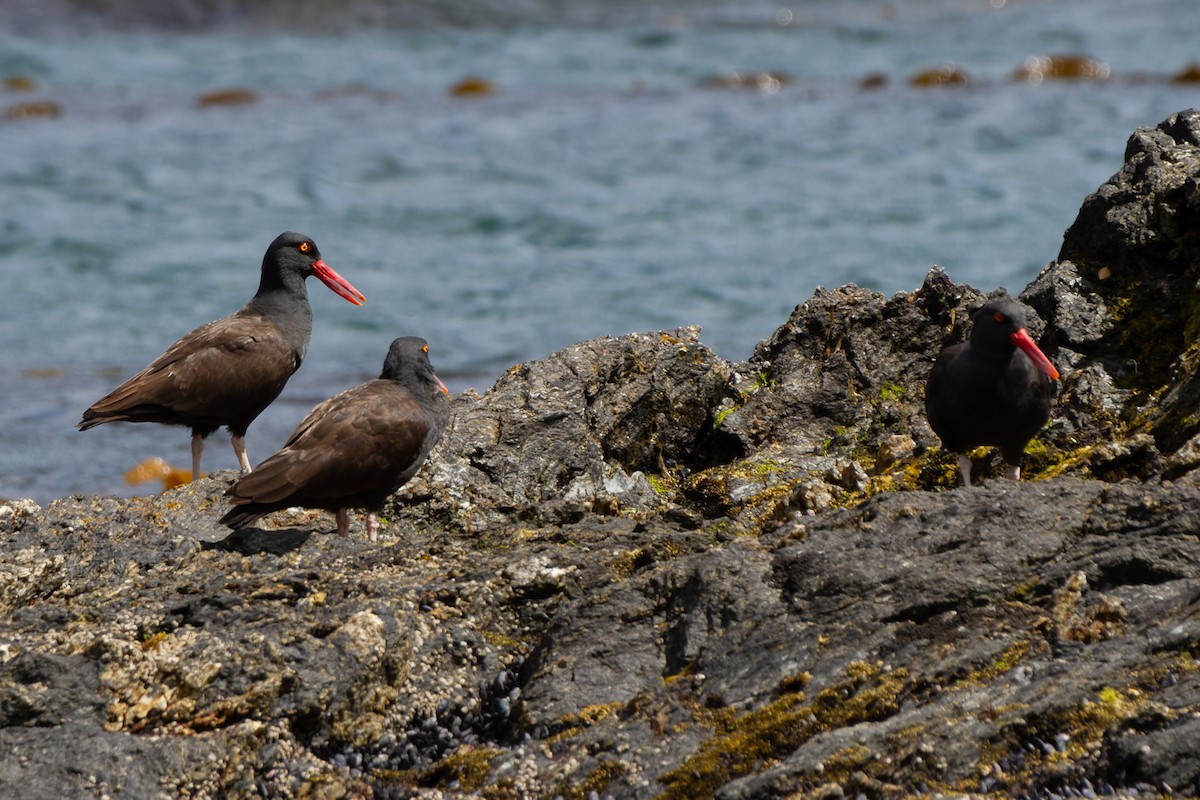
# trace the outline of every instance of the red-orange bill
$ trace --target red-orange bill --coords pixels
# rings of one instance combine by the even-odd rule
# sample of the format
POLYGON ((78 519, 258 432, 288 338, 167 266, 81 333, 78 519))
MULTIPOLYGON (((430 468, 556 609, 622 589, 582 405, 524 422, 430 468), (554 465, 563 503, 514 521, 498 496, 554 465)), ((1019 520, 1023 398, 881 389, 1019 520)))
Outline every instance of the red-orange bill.
POLYGON ((1011 339, 1014 345, 1022 350, 1038 368, 1054 380, 1059 379, 1059 372, 1037 346, 1028 334, 1023 328, 1012 334, 1011 339))
POLYGON ((365 298, 356 288, 337 273, 322 260, 316 260, 312 265, 315 276, 334 292, 356 306, 365 304, 365 298))

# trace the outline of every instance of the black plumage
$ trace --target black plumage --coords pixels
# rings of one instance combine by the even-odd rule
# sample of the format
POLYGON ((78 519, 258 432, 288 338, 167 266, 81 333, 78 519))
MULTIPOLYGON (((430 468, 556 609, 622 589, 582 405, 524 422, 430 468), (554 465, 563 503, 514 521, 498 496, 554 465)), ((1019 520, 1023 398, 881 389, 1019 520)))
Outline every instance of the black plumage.
POLYGON ((1019 479, 1024 448, 1049 419, 1052 393, 1051 380, 1059 378, 1058 372, 1029 336, 1025 328, 1024 307, 1007 298, 990 301, 972 316, 973 326, 968 341, 947 347, 941 352, 928 378, 925 401, 929 424, 942 441, 944 448, 957 454, 965 486, 971 486, 969 450, 981 446, 997 446, 1008 467, 1008 478, 1019 479))

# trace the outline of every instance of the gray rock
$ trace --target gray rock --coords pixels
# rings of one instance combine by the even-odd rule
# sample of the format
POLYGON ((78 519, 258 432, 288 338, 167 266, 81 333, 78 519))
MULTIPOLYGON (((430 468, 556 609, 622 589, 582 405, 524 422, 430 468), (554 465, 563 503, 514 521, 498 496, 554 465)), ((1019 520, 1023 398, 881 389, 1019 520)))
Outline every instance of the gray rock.
POLYGON ((1025 480, 958 489, 955 466, 923 420, 923 380, 942 345, 962 338, 985 294, 932 269, 920 289, 890 298, 855 287, 820 289, 743 363, 724 362, 701 343, 696 328, 595 339, 512 369, 489 392, 453 398, 454 422, 422 472, 393 499, 380 543, 333 536, 330 515, 294 508, 234 534, 217 524, 232 473, 219 473, 151 498, 68 497, 41 507, 27 501, 0 503, 0 797, 755 798, 938 795, 1055 796, 1200 792, 1200 660, 1200 472, 1195 264, 1200 263, 1200 115, 1189 110, 1132 136, 1125 166, 1085 202, 1059 256, 1019 297, 1038 314, 1030 330, 1064 371, 1053 420, 1026 454, 1025 480))
POLYGON ((699 342, 699 328, 600 339, 571 346, 543 360, 513 367, 482 397, 460 396, 453 405, 454 418, 423 475, 401 498, 432 497, 434 513, 457 525, 478 529, 504 521, 508 512, 554 521, 575 518, 601 493, 625 497, 639 507, 658 505, 644 485, 603 488, 587 484, 597 466, 607 474, 664 473, 677 466, 697 464, 714 436, 713 414, 730 378, 730 365, 699 342), (576 505, 563 512, 562 500, 576 505))

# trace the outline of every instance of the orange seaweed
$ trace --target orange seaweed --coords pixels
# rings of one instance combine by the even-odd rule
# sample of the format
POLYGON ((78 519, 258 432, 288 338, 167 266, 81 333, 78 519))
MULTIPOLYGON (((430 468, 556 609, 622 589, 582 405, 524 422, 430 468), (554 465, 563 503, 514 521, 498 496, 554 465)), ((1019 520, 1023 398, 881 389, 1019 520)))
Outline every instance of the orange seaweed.
POLYGON ((250 90, 238 88, 233 88, 206 93, 199 98, 198 105, 202 108, 216 106, 238 105, 249 104, 257 101, 258 97, 257 93, 250 90))
POLYGON ((58 103, 51 101, 34 101, 10 106, 4 110, 4 118, 11 120, 17 120, 37 118, 51 118, 58 117, 61 113, 61 108, 58 103))
POLYGON ((1110 74, 1110 68, 1105 64, 1089 56, 1083 55, 1068 54, 1058 55, 1034 56, 1026 59, 1023 65, 1013 73, 1014 80, 1038 83, 1049 80, 1107 80, 1110 74))
POLYGON ((1200 62, 1190 62, 1184 69, 1172 76, 1171 82, 1176 84, 1193 83, 1200 83, 1200 62))
POLYGON ((966 73, 953 64, 944 64, 921 71, 910 78, 908 82, 910 86, 922 88, 934 88, 966 86, 970 81, 966 73))
POLYGON ((175 488, 192 480, 191 471, 173 467, 159 457, 152 457, 143 461, 125 473, 123 478, 131 485, 138 485, 150 481, 161 481, 165 489, 175 488))
POLYGON ((480 97, 495 94, 495 85, 485 78, 472 76, 459 81, 450 88, 450 95, 456 97, 480 97))
POLYGON ((11 75, 3 79, 3 85, 5 90, 11 92, 28 92, 36 90, 36 82, 32 77, 24 75, 11 75))

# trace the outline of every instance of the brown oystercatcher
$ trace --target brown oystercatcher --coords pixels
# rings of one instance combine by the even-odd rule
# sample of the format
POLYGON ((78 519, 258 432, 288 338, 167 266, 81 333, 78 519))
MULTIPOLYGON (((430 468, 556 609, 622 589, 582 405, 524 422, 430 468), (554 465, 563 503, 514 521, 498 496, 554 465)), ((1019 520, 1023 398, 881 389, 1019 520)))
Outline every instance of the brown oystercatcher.
POLYGON ((243 472, 251 468, 243 441, 249 424, 278 396, 307 353, 313 321, 304 279, 313 274, 337 294, 356 305, 362 305, 366 298, 324 262, 313 240, 300 234, 286 231, 273 240, 263 258, 259 289, 252 299, 236 313, 201 326, 182 337, 143 370, 129 379, 85 411, 76 428, 84 430, 112 421, 151 422, 192 428, 192 477, 199 478, 204 439, 223 425, 231 432, 233 448, 243 472))
POLYGON ((222 523, 236 529, 252 523, 267 513, 296 505, 336 512, 339 535, 348 535, 350 508, 366 508, 369 540, 376 541, 380 512, 386 499, 416 473, 444 431, 449 418, 448 392, 429 364, 427 343, 419 337, 401 337, 391 344, 380 377, 345 391, 317 405, 299 425, 281 449, 238 480, 225 492, 234 507, 220 519, 222 523))

